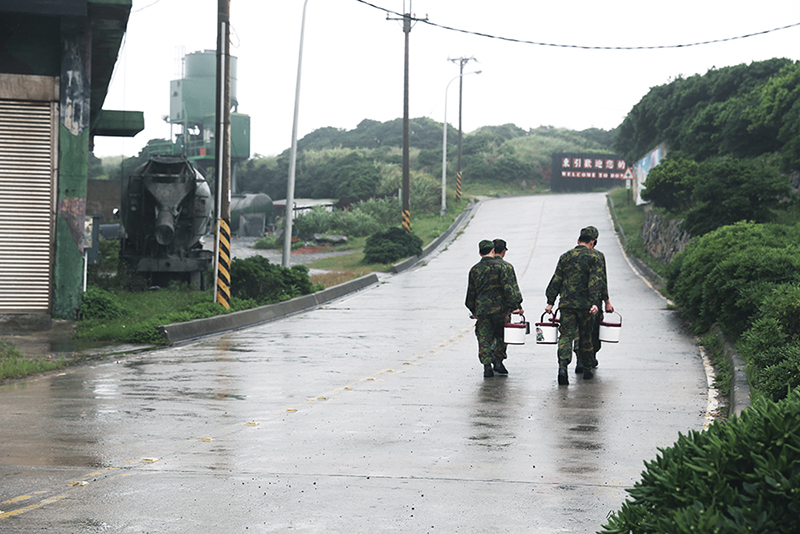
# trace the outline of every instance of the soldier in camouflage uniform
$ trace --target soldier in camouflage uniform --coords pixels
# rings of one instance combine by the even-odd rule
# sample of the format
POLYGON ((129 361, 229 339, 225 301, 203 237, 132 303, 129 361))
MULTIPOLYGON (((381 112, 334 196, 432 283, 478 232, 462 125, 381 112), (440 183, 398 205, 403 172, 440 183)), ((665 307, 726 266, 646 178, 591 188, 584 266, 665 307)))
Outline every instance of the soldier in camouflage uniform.
POLYGON ((521 307, 522 298, 515 280, 511 281, 501 264, 497 263, 494 258, 494 246, 492 241, 482 240, 479 244, 480 261, 470 269, 468 277, 468 286, 465 304, 476 321, 475 331, 479 347, 478 357, 484 368, 484 377, 494 376, 493 362, 499 357, 501 366, 505 350, 503 332, 506 315, 511 312, 524 313, 521 307))
MULTIPOLYGON (((509 284, 519 292, 515 271, 513 265, 504 260, 507 249, 507 244, 505 240, 497 238, 493 240, 494 250, 494 260, 503 267, 505 276, 509 284)), ((507 344, 501 343, 502 353, 496 354, 493 363, 494 371, 503 374, 508 374, 503 362, 507 357, 507 344)), ((520 296, 520 301, 523 299, 520 296)))
MULTIPOLYGON (((596 248, 599 232, 595 226, 589 226, 583 230, 588 236, 593 238, 593 241, 587 245, 600 259, 603 278, 601 286, 601 298, 607 313, 613 313, 614 309, 608 293, 608 288, 606 264, 604 254, 596 248)), ((598 366, 597 353, 601 347, 601 342, 599 336, 600 323, 604 316, 601 308, 596 316, 595 314, 592 331, 593 359, 592 370, 598 366)), ((579 374, 583 373, 584 369, 579 358, 579 341, 576 341, 574 348, 576 356, 576 363, 575 372, 579 374)), ((597 306, 600 307, 600 302, 597 306)))
POLYGON ((579 360, 584 364, 583 379, 593 379, 592 365, 593 351, 591 336, 594 315, 598 313, 599 309, 596 303, 600 301, 600 294, 602 282, 602 271, 600 258, 590 250, 589 245, 593 240, 583 229, 579 237, 577 246, 561 255, 554 273, 546 290, 547 305, 545 311, 550 314, 557 297, 560 297, 559 306, 561 316, 559 332, 560 336, 558 343, 558 384, 568 385, 567 368, 571 361, 572 345, 576 338, 580 338, 580 351, 579 360))

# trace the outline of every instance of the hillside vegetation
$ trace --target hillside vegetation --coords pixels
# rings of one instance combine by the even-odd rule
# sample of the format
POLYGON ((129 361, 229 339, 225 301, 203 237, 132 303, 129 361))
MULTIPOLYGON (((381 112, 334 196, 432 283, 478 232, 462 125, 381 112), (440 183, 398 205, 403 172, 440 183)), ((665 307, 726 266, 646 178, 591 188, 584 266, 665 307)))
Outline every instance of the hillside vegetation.
POLYGON ((686 78, 679 77, 667 84, 654 87, 635 105, 619 127, 614 144, 616 152, 629 161, 636 161, 661 142, 666 142, 670 151, 692 160, 700 161, 719 156, 748 158, 770 153, 780 154, 783 171, 800 168, 800 132, 797 127, 800 122, 800 64, 787 59, 773 59, 764 61, 711 70, 704 75, 697 75, 686 78))
MULTIPOLYGON (((398 119, 383 123, 364 119, 354 130, 347 131, 330 128, 319 129, 298 141, 298 148, 295 197, 311 198, 367 197, 377 195, 397 194, 402 168, 402 121, 398 119)), ((508 190, 526 191, 547 188, 552 154, 560 151, 608 153, 614 133, 595 129, 579 132, 549 127, 542 127, 527 131, 510 124, 501 126, 487 126, 462 136, 462 172, 465 188, 495 186, 504 187, 508 190)), ((411 187, 441 188, 442 160, 442 125, 426 117, 410 120, 410 167, 412 181, 422 185, 411 187)), ((241 190, 266 193, 276 200, 285 197, 289 160, 288 151, 276 157, 254 157, 240 166, 238 178, 241 190)), ((447 153, 449 191, 454 190, 457 154, 457 130, 449 125, 447 153)))
POLYGON ((798 493, 800 489, 800 422, 798 415, 800 388, 800 260, 794 241, 800 226, 800 202, 797 194, 800 151, 800 64, 782 58, 721 69, 653 88, 632 110, 620 127, 614 144, 618 154, 634 162, 658 145, 665 142, 669 156, 648 173, 642 197, 652 203, 647 208, 668 219, 675 219, 693 236, 687 247, 666 266, 667 290, 697 333, 716 340, 712 327, 716 325, 734 341, 745 360, 754 405, 737 416, 714 423, 707 432, 683 434, 673 446, 665 449, 651 462, 619 511, 613 513, 601 533, 680 533, 797 532, 798 493))

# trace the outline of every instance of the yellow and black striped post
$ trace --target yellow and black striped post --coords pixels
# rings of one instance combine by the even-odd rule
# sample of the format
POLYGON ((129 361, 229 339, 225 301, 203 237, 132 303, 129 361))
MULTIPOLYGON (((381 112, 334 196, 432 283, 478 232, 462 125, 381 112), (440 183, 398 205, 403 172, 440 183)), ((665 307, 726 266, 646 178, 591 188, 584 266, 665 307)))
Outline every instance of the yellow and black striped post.
POLYGON ((456 194, 455 198, 456 202, 460 202, 462 187, 462 176, 460 171, 457 172, 456 194))
POLYGON ((221 218, 219 221, 219 237, 217 278, 216 282, 217 286, 217 303, 230 310, 230 265, 231 261, 230 256, 230 224, 228 219, 221 218))
POLYGON ((407 233, 411 233, 410 216, 410 210, 403 210, 402 215, 402 224, 404 229, 407 233))

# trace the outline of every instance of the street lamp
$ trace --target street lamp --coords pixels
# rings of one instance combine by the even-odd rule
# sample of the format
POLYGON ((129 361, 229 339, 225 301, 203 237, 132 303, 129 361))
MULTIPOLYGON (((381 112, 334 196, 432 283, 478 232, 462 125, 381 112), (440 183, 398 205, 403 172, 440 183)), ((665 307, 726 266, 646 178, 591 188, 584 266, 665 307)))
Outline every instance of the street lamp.
POLYGON ((471 72, 460 74, 449 81, 446 87, 445 94, 444 110, 443 133, 443 147, 442 170, 442 190, 441 211, 440 215, 443 216, 446 214, 446 161, 447 139, 447 121, 446 117, 447 113, 447 99, 449 87, 452 82, 463 77, 464 76, 470 74, 479 74, 483 71, 474 71, 471 72))
POLYGON ((290 264, 294 207, 295 174, 296 170, 297 137, 302 64, 304 31, 306 8, 309 0, 305 0, 303 6, 300 37, 295 98, 292 135, 290 153, 290 158, 284 219, 284 238, 282 260, 282 267, 289 268, 290 264))

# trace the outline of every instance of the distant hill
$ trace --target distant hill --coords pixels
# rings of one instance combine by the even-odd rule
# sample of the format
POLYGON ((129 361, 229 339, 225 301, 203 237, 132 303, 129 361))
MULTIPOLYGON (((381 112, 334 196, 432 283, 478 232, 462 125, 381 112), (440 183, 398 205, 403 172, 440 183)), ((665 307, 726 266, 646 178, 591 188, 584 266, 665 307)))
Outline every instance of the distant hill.
MULTIPOLYGON (((298 151, 308 151, 340 148, 363 149, 375 149, 385 147, 402 147, 403 139, 401 118, 383 122, 365 119, 353 130, 346 130, 329 127, 320 128, 308 134, 298 141, 298 151)), ((574 143, 591 145, 600 151, 611 151, 615 131, 591 129, 578 132, 550 127, 542 127, 528 131, 511 124, 498 126, 484 126, 472 132, 463 134, 463 138, 491 138, 496 142, 534 135, 564 139, 574 143)), ((409 119, 409 134, 410 147, 426 150, 441 150, 443 133, 441 123, 425 117, 409 119)), ((448 144, 455 143, 457 132, 456 128, 448 123, 448 144)))

